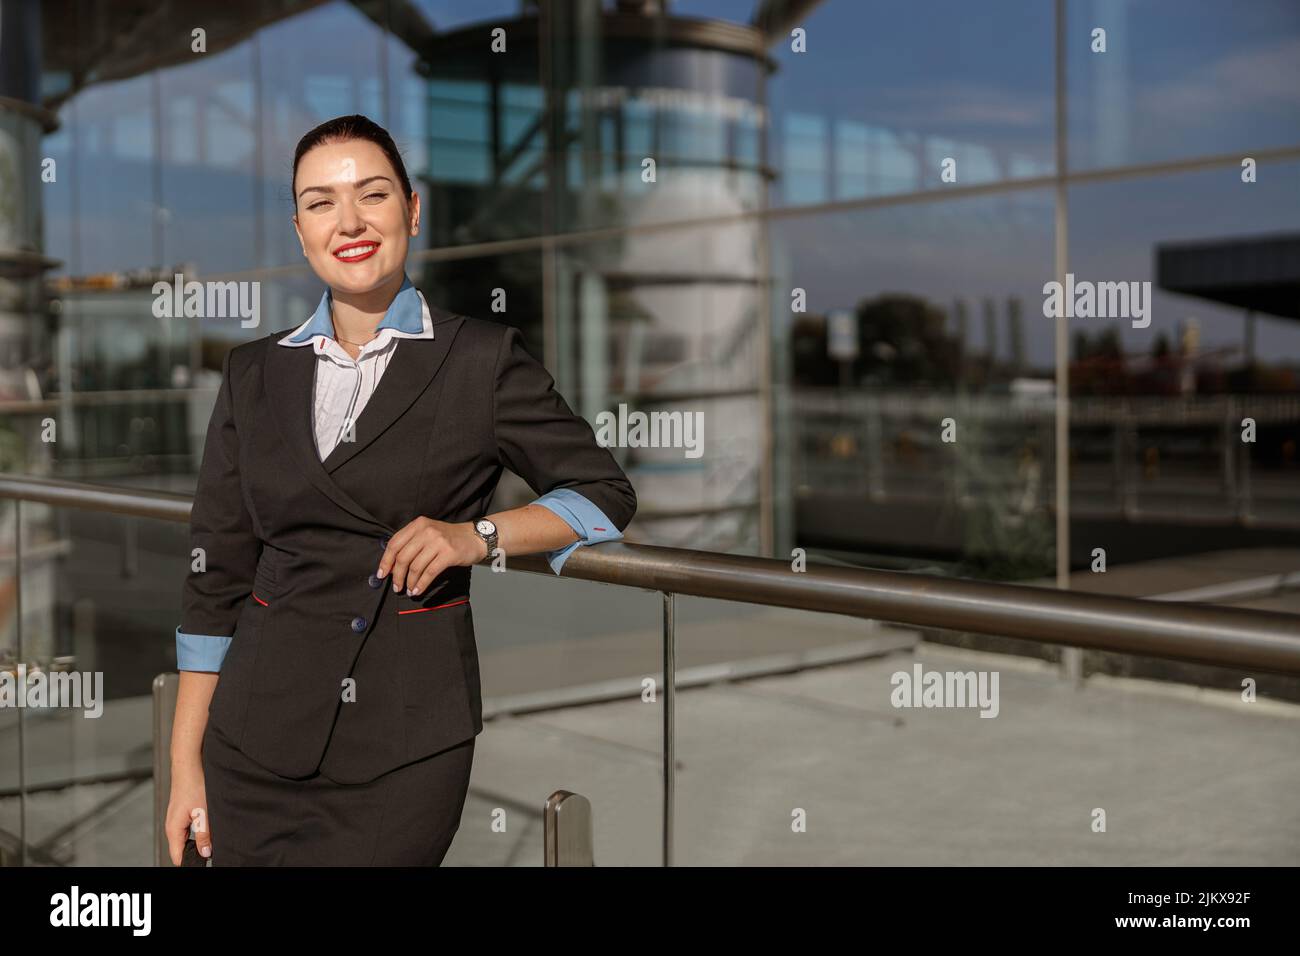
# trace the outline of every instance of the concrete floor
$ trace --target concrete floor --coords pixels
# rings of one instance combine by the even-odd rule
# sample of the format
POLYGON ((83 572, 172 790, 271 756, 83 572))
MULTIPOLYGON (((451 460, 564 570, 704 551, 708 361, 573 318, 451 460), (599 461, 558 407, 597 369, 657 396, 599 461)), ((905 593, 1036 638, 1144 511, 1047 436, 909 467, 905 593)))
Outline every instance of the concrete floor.
MULTIPOLYGON (((1300 855, 1300 708, 1272 702, 1243 703, 1236 695, 1099 677, 1078 692, 1063 685, 1051 669, 1022 659, 922 645, 916 653, 679 693, 677 712, 676 864, 681 865, 1297 865, 1300 855), (998 670, 1001 712, 990 720, 973 710, 895 709, 890 705, 890 674, 909 669, 915 659, 927 670, 998 670), (806 811, 806 833, 791 832, 795 808, 806 811), (1106 832, 1091 829, 1096 807, 1106 810, 1106 832)), ((448 864, 539 863, 540 834, 533 818, 519 824, 524 833, 493 834, 490 829, 491 809, 562 788, 582 793, 593 803, 597 865, 655 865, 660 861, 660 713, 657 705, 619 702, 489 724, 476 753, 474 790, 448 864)))

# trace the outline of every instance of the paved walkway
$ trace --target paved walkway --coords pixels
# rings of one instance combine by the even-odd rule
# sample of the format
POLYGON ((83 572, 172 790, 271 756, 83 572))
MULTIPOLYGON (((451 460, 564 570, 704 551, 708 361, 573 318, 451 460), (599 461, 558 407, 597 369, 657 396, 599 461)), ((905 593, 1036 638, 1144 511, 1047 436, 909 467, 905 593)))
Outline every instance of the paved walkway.
MULTIPOLYGON (((1272 702, 1244 703, 1235 695, 1099 677, 1077 692, 1062 684, 1052 668, 1022 659, 926 645, 912 654, 681 692, 677 712, 677 864, 682 865, 1297 865, 1300 854, 1300 707, 1272 702), (998 670, 1001 711, 991 720, 973 710, 895 709, 890 705, 891 675, 918 660, 926 670, 998 670), (807 832, 790 830, 795 807, 807 812, 807 832), (1091 830, 1095 807, 1106 810, 1106 832, 1091 830)), ((593 803, 597 865, 654 865, 659 861, 661 778, 659 748, 661 712, 656 704, 621 701, 489 723, 476 752, 473 793, 447 864, 541 864, 540 823, 518 806, 540 806, 548 792, 562 788, 582 793, 593 803), (508 833, 491 833, 491 812, 497 806, 507 809, 508 833)))

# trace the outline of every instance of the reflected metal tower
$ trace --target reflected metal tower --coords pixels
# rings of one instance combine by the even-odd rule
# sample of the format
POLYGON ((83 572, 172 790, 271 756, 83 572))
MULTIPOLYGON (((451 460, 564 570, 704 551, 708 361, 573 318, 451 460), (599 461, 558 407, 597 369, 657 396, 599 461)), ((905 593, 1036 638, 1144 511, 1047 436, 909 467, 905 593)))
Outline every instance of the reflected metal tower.
POLYGON ((483 313, 492 288, 506 289, 509 309, 492 317, 530 330, 561 390, 594 426, 598 414, 677 413, 703 418, 703 454, 693 459, 680 446, 613 449, 639 491, 635 538, 652 543, 765 554, 772 549, 771 300, 765 210, 772 171, 766 162, 767 114, 763 92, 772 69, 765 31, 751 25, 670 15, 656 2, 630 2, 605 11, 595 0, 545 4, 518 17, 429 36, 418 50, 429 91, 430 244, 435 248, 542 236, 541 261, 505 254, 467 273, 460 261, 432 263, 427 283, 446 291, 454 308, 483 313), (715 217, 719 223, 659 229, 665 223, 715 217))

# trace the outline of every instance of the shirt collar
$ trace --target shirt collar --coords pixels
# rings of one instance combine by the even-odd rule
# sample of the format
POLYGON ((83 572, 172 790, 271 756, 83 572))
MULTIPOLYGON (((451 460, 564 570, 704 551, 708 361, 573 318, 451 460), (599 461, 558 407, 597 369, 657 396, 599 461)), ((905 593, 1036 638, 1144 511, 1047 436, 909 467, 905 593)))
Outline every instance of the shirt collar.
MULTIPOLYGON (((434 339, 432 317, 422 294, 405 275, 403 283, 376 329, 376 336, 434 339)), ((313 315, 292 332, 278 340, 278 344, 292 347, 308 345, 321 338, 333 340, 335 336, 332 318, 332 292, 327 287, 313 315)))

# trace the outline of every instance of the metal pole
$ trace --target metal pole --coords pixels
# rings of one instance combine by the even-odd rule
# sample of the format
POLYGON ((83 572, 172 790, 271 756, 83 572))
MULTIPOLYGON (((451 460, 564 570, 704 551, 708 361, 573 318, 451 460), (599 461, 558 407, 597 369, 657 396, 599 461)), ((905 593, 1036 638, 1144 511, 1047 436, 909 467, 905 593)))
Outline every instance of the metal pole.
POLYGON ((663 867, 672 866, 673 859, 674 792, 675 784, 675 742, 674 719, 675 691, 675 632, 674 593, 664 591, 663 596, 663 820, 662 825, 663 843, 662 847, 663 867))
POLYGON ((1239 517, 1241 513, 1236 468, 1236 457, 1237 447, 1240 443, 1236 441, 1237 432, 1234 426, 1234 414, 1236 407, 1235 396, 1228 396, 1225 412, 1220 431, 1224 489, 1228 509, 1232 515, 1239 517))
MULTIPOLYGON (((776 537, 775 504, 776 483, 775 402, 773 375, 773 310, 775 306, 772 276, 770 221, 766 216, 759 216, 758 269, 762 289, 758 294, 759 355, 758 359, 759 397, 763 426, 759 464, 759 554, 775 558, 776 537)), ((768 105, 766 68, 760 65, 756 94, 760 111, 761 134, 758 139, 760 177, 765 177, 768 166, 768 142, 771 134, 768 105)), ((767 211, 770 183, 765 179, 759 191, 759 210, 767 211)))
POLYGON ((1242 525, 1248 527, 1254 523, 1254 517, 1252 475, 1252 444, 1240 441, 1240 418, 1236 427, 1236 441, 1239 446, 1240 462, 1240 497, 1239 520, 1242 525))
MULTIPOLYGON (((1056 587, 1067 591, 1070 586, 1069 405, 1068 323, 1063 306, 1055 318, 1055 369, 1056 391, 1055 416, 1056 538, 1056 587)), ((1056 279, 1064 288, 1068 267, 1068 217, 1066 113, 1066 17, 1065 0, 1055 0, 1055 95, 1056 131, 1055 262, 1056 279)), ((1082 679, 1082 654, 1079 648, 1067 647, 1062 650, 1062 677, 1078 685, 1082 679)))
MULTIPOLYGON (((16 666, 19 674, 23 675, 25 654, 23 639, 22 576, 23 557, 22 552, 22 499, 14 499, 15 525, 15 600, 16 666)), ((18 740, 19 825, 18 829, 19 847, 18 866, 27 867, 26 805, 27 797, 25 777, 26 760, 24 726, 24 711, 19 708, 17 718, 18 740)), ((17 688, 20 694, 25 693, 25 686, 17 688)))

